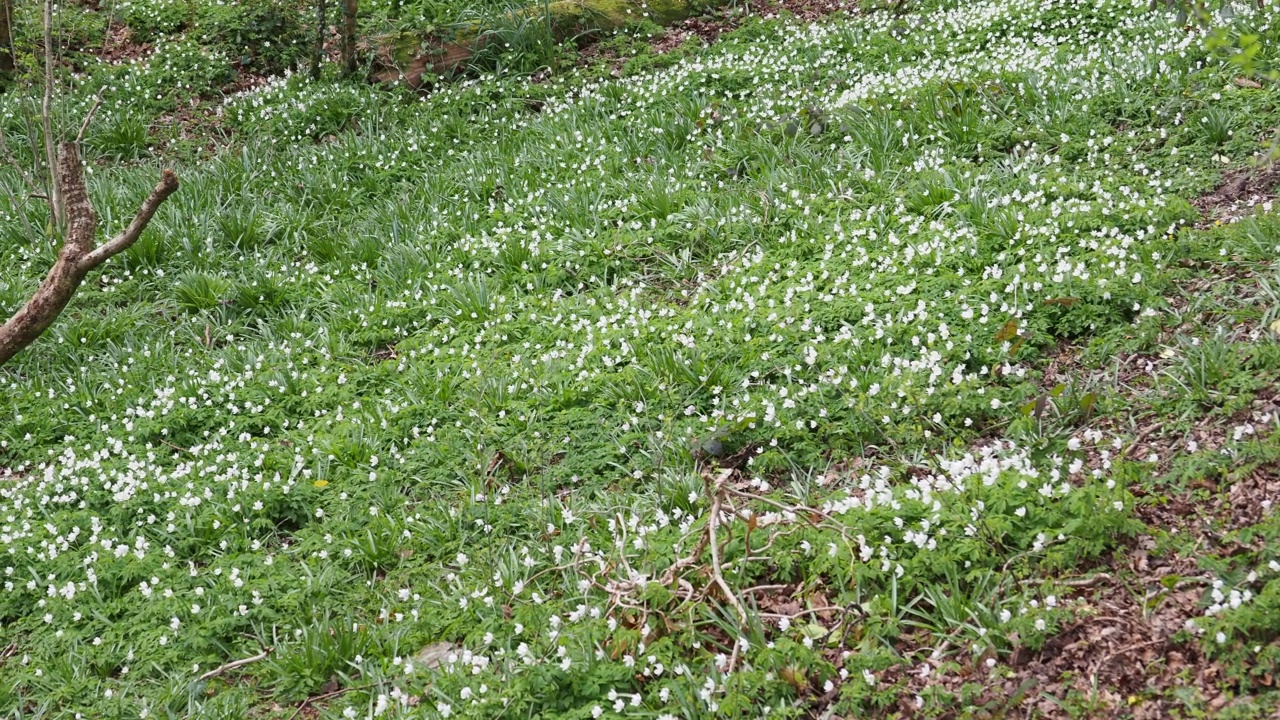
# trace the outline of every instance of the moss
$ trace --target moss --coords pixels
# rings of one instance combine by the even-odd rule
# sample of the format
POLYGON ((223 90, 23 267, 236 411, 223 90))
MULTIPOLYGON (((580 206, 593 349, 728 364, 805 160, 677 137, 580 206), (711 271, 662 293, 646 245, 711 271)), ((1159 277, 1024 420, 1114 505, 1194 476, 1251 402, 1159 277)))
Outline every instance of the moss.
POLYGON ((370 38, 365 48, 375 51, 375 62, 371 77, 375 82, 389 83, 405 80, 413 87, 419 87, 424 82, 426 74, 447 76, 453 73, 474 54, 475 37, 463 42, 442 39, 433 35, 408 32, 398 32, 370 38))
POLYGON ((658 24, 668 24, 692 15, 694 4, 685 0, 650 0, 642 3, 629 0, 558 0, 548 5, 556 31, 566 34, 588 31, 605 31, 618 29, 631 22, 647 19, 658 24))
POLYGON ((378 60, 384 64, 396 66, 404 66, 409 64, 416 58, 429 51, 433 43, 424 36, 413 32, 404 31, 394 33, 384 34, 371 39, 369 45, 377 50, 378 60))

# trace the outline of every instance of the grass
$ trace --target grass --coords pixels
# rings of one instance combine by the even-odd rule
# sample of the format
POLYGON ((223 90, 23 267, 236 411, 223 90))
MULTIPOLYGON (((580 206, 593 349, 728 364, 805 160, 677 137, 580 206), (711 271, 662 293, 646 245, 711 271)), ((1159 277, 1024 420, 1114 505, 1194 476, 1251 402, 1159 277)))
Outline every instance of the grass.
MULTIPOLYGON (((1276 271, 1280 226, 1267 205, 1241 223, 1204 227, 1191 202, 1251 159, 1280 114, 1275 86, 1236 83, 1237 69, 1204 51, 1204 37, 1140 3, 1004 0, 835 15, 815 23, 759 18, 670 64, 638 49, 619 77, 589 65, 549 78, 482 74, 424 95, 285 75, 215 102, 225 147, 199 156, 138 131, 139 119, 188 101, 184 90, 154 105, 148 83, 219 86, 231 56, 188 39, 164 58, 82 75, 63 100, 67 126, 100 86, 126 78, 91 134, 92 192, 107 232, 122 225, 165 159, 179 158, 183 184, 136 247, 96 277, 44 339, 0 371, 0 452, 1 646, 0 710, 17 717, 289 717, 305 703, 322 717, 873 716, 996 716, 1018 704, 1039 715, 1256 716, 1273 708, 1277 571, 1268 494, 1275 477, 1276 271), (1122 648, 1100 629, 1119 612, 1128 618, 1122 648), (203 673, 267 649, 266 658, 201 680, 203 673), (1169 651, 1145 661, 1140 644, 1169 651)), ((53 257, 37 205, 6 204, 0 310, 17 306, 53 257)), ((1275 12, 1238 9, 1227 29, 1265 36, 1260 62, 1275 62, 1275 12)), ((23 148, 25 127, 8 120, 11 145, 23 148)))

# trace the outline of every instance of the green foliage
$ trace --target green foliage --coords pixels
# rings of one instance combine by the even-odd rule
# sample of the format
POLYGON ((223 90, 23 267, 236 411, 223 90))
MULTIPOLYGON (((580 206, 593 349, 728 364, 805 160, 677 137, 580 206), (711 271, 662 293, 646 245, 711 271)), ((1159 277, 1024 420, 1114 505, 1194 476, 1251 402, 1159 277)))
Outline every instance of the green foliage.
POLYGON ((93 132, 86 137, 86 143, 91 150, 109 159, 118 161, 138 159, 146 155, 151 143, 147 123, 140 117, 120 113, 96 125, 93 132))
POLYGON ((113 5, 113 11, 116 17, 127 26, 134 37, 143 42, 153 41, 165 36, 175 34, 190 24, 194 23, 196 5, 186 0, 121 0, 113 5))
POLYGON ((195 312, 212 310, 222 305, 231 284, 224 279, 193 271, 179 276, 175 286, 175 295, 179 307, 188 312, 195 312))
POLYGON ((309 56, 313 34, 311 27, 313 20, 309 5, 292 0, 256 0, 232 4, 214 3, 200 3, 196 15, 196 24, 189 33, 203 44, 218 49, 234 59, 241 68, 264 73, 278 73, 286 69, 297 70, 299 63, 309 56))
MULTIPOLYGON (((338 689, 316 711, 486 717, 876 715, 916 701, 903 677, 939 648, 932 669, 971 679, 921 693, 921 713, 989 702, 982 690, 1021 653, 1046 646, 1083 615, 1080 586, 1058 581, 1122 557, 1165 492, 1274 461, 1260 426, 1158 474, 1164 447, 1125 458, 1130 422, 1157 414, 1187 432, 1204 417, 1235 418, 1275 380, 1280 354, 1267 332, 1280 307, 1280 281, 1259 269, 1280 244, 1273 215, 1202 230, 1192 204, 1277 116, 1275 88, 1234 83, 1238 68, 1194 44, 1183 28, 1130 3, 1002 0, 981 5, 935 2, 808 23, 753 18, 709 48, 694 40, 665 55, 646 44, 656 27, 640 18, 601 48, 610 65, 521 77, 569 63, 541 16, 519 15, 494 28, 472 79, 418 93, 283 74, 222 98, 234 80, 289 67, 305 44, 288 3, 120 3, 115 11, 156 53, 132 63, 89 63, 66 87, 59 120, 74 131, 99 87, 110 90, 89 135, 93 196, 105 235, 124 227, 181 135, 226 130, 222 145, 179 162, 183 185, 132 249, 93 276, 48 336, 0 371, 1 546, 0 645, 22 648, 6 665, 0 711, 120 716, 242 716, 338 689), (1245 298, 1168 302, 1171 289, 1213 264, 1249 263, 1259 289, 1245 298), (743 619, 714 580, 708 534, 716 479, 727 470, 715 551, 725 583, 743 603, 743 619), (1119 358, 1151 410, 1097 371, 1119 358), (267 647, 270 656, 205 683, 199 674, 267 647), (1221 332, 1181 333, 1209 318, 1231 320, 1221 332)), ((1245 657, 1271 658, 1271 556, 1250 550, 1251 569, 1210 554, 1196 559, 1256 601, 1215 612, 1201 627, 1241 687, 1262 684, 1245 657)), ((16 307, 54 256, 36 209, 3 202, 0 310, 16 307)), ((465 9, 407 1, 368 4, 367 26, 452 23, 465 9)), ((1270 547, 1273 527, 1228 528, 1242 547, 1270 547)), ((1233 34, 1262 33, 1263 17, 1243 14, 1226 25, 1233 34)))

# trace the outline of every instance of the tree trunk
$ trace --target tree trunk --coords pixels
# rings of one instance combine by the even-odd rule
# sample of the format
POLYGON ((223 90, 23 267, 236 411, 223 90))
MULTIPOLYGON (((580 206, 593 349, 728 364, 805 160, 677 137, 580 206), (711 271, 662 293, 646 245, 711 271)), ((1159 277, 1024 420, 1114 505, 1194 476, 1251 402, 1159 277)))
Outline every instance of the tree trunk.
POLYGON ((353 75, 356 69, 355 45, 356 39, 356 25, 358 9, 358 0, 343 0, 343 17, 341 50, 344 76, 353 75))
POLYGON ((327 27, 327 4, 326 0, 317 0, 317 30, 311 74, 312 80, 318 80, 320 77, 322 64, 324 53, 324 43, 327 27))
POLYGON ((12 0, 0 0, 0 77, 11 78, 16 70, 13 53, 12 32, 12 0))
POLYGON ((0 329, 0 365, 4 364, 41 335, 56 319, 66 306, 88 273, 135 242, 152 218, 159 207, 178 187, 177 177, 171 170, 165 170, 159 183, 144 202, 134 219, 126 229, 103 245, 94 247, 97 218, 88 197, 77 143, 65 142, 58 146, 55 177, 66 225, 64 240, 55 263, 32 297, 0 329))

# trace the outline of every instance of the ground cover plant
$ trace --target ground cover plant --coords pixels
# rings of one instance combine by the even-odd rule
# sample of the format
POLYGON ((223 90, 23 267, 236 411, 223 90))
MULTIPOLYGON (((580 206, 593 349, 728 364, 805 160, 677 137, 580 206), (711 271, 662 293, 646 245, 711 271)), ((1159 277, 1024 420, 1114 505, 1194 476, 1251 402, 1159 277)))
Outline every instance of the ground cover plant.
MULTIPOLYGON (((16 717, 1005 717, 1256 717, 1274 711, 1280 560, 1274 548, 1276 461, 1280 225, 1270 203, 1277 176, 1258 162, 1280 121, 1280 91, 1206 43, 1210 30, 1128 0, 996 0, 853 8, 816 20, 751 18, 713 43, 661 55, 640 27, 610 42, 615 54, 557 75, 477 74, 426 94, 284 74, 221 98, 206 89, 235 77, 232 56, 197 42, 125 64, 88 64, 65 78, 61 115, 69 126, 107 88, 100 121, 86 139, 103 232, 118 231, 164 161, 180 160, 183 182, 136 244, 106 267, 43 339, 0 370, 0 657, 0 710, 16 717), (151 122, 198 97, 217 111, 159 128, 151 122), (214 148, 182 145, 191 128, 217 128, 214 148)), ((0 312, 18 306, 54 257, 35 203, 5 204, 0 312)), ((1249 5, 1214 14, 1210 23, 1270 68, 1280 40, 1275 9, 1249 5)), ((23 139, 19 95, 6 95, 6 133, 23 139)), ((19 198, 22 179, 9 172, 0 179, 19 198)))

